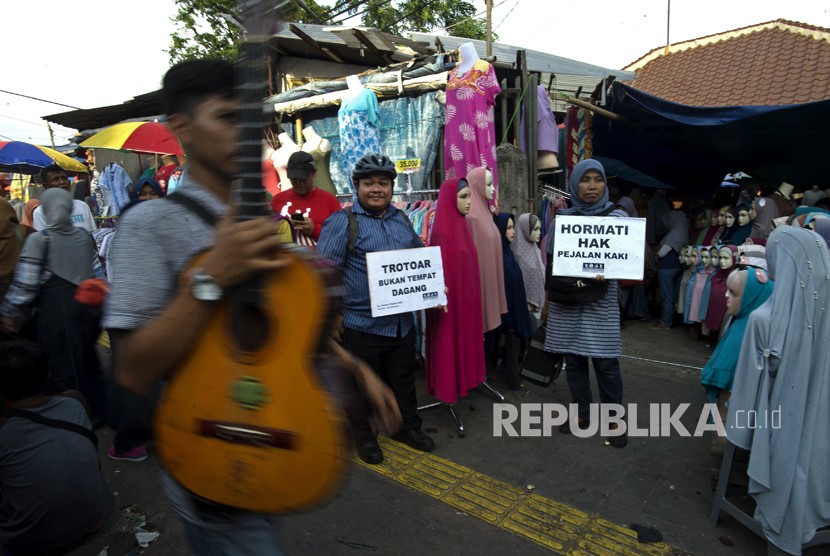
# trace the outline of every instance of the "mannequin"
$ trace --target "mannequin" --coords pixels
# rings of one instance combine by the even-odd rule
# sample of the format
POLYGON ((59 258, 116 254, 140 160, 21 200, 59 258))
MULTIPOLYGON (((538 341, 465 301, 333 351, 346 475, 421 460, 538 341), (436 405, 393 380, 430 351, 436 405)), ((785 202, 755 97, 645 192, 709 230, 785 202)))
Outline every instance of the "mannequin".
MULTIPOLYGON (((460 46, 462 60, 450 73, 446 89, 444 157, 447 178, 467 176, 475 168, 482 165, 487 166, 493 174, 494 187, 498 189, 498 175, 496 157, 495 116, 494 112, 495 98, 501 91, 493 67, 486 61, 479 59, 472 43, 465 43, 460 46)), ((487 205, 496 208, 498 196, 494 195, 487 205)))
MULTIPOLYGON (((272 196, 280 192, 279 187, 279 176, 271 158, 275 151, 267 142, 263 141, 262 144, 262 161, 261 165, 263 185, 272 196)), ((168 193, 172 192, 168 186, 168 193)))
POLYGON ((771 198, 778 208, 780 216, 790 216, 795 214, 796 206, 791 196, 794 189, 794 186, 786 182, 782 182, 776 191, 771 196, 771 198))
MULTIPOLYGON (((704 247, 701 252, 704 269, 697 275, 690 311, 690 318, 695 322, 705 323, 711 292, 711 280, 718 270, 718 267, 713 264, 713 260, 719 260, 718 250, 713 247, 704 247), (713 250, 716 254, 714 259, 711 257, 713 250)), ((704 328, 704 333, 707 333, 708 328, 704 328)))
MULTIPOLYGON (((540 172, 559 168, 558 151, 559 132, 554 114, 551 109, 548 91, 542 84, 537 87, 537 167, 540 172)), ((523 107, 520 135, 520 148, 527 153, 526 138, 526 124, 525 113, 523 107)))
POLYGON ((487 186, 489 170, 482 166, 472 170, 467 177, 472 193, 471 209, 467 219, 470 224, 472 237, 477 249, 482 298, 483 316, 483 333, 501 326, 501 315, 507 312, 503 268, 503 259, 500 233, 492 218, 488 205, 493 189, 487 186))
POLYGON ((512 214, 502 213, 494 217, 501 236, 504 274, 505 292, 508 311, 501 316, 502 320, 501 326, 496 332, 495 351, 498 351, 500 335, 504 337, 504 367, 511 390, 518 390, 520 386, 519 365, 524 350, 520 345, 533 335, 533 329, 527 305, 527 298, 522 271, 514 256, 511 244, 515 242, 516 237, 515 220, 512 214))
POLYGON ((480 385, 485 380, 486 372, 482 334, 481 290, 478 271, 479 265, 476 248, 465 216, 470 212, 472 192, 466 180, 452 179, 441 185, 432 231, 431 245, 440 247, 448 296, 447 311, 426 311, 427 326, 426 349, 427 388, 429 393, 444 403, 453 404, 461 397, 466 396, 469 390, 480 385))
POLYGON ((329 158, 332 147, 330 141, 319 136, 312 126, 308 126, 303 129, 302 133, 305 141, 302 147, 303 151, 308 153, 314 158, 316 173, 314 185, 318 188, 336 195, 337 192, 331 178, 329 167, 329 158))
POLYGON ((753 221, 750 216, 751 206, 741 204, 736 207, 737 211, 736 228, 731 235, 728 243, 736 245, 741 245, 751 235, 753 228, 753 221))
POLYGON ((510 245, 521 270, 526 294, 528 309, 537 320, 541 319, 541 310, 544 305, 545 295, 544 285, 545 279, 545 267, 542 261, 541 254, 538 244, 541 234, 541 220, 535 215, 526 213, 519 216, 516 225, 517 229, 515 239, 510 245))
POLYGON ((687 286, 691 277, 692 270, 693 268, 691 262, 691 254, 693 250, 693 246, 687 246, 682 248, 679 257, 683 271, 680 280, 678 290, 678 298, 676 308, 676 312, 681 315, 683 315, 684 310, 687 286))
POLYGON ((802 201, 802 206, 814 206, 817 201, 826 197, 825 192, 820 189, 818 185, 813 185, 810 189, 805 191, 802 201))
POLYGON ((725 296, 727 288, 727 278, 734 268, 737 254, 737 247, 730 245, 719 247, 718 254, 718 259, 719 263, 718 268, 711 281, 711 289, 705 322, 707 327, 715 333, 723 329, 723 323, 726 312, 726 301, 725 296))
POLYGON ((765 197, 757 197, 753 200, 752 209, 750 212, 750 218, 753 222, 753 229, 749 238, 761 238, 766 239, 772 231, 772 221, 779 216, 778 208, 772 199, 765 197))
POLYGON ((342 193, 354 192, 355 188, 352 182, 352 173, 355 163, 367 153, 381 153, 378 113, 379 109, 377 97, 373 91, 363 87, 357 76, 351 75, 346 78, 348 91, 341 104, 338 114, 341 164, 345 182, 349 184, 349 190, 342 193))
POLYGON ((702 246, 693 246, 690 257, 690 268, 691 270, 690 277, 686 286, 684 304, 683 319, 686 324, 691 324, 698 321, 690 320, 691 314, 691 306, 694 295, 694 287, 698 274, 704 270, 702 255, 702 246))
POLYGON ((288 133, 283 132, 277 136, 281 146, 271 155, 271 159, 276 169, 280 179, 280 188, 282 192, 292 188, 291 182, 287 176, 287 168, 288 160, 293 153, 299 151, 300 147, 295 143, 288 133))

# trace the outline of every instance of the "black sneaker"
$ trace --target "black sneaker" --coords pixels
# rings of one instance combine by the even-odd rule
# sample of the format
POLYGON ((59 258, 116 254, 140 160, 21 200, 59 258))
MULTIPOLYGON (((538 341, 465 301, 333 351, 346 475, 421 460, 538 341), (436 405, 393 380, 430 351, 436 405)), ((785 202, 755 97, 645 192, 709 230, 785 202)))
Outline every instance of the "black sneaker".
POLYGON ((420 451, 429 452, 433 450, 435 446, 433 439, 418 429, 412 429, 408 430, 403 430, 393 437, 396 440, 406 444, 411 447, 420 451))
MULTIPOLYGON (((559 426, 559 433, 569 435, 573 433, 570 426, 570 418, 566 422, 559 426)), ((579 429, 587 429, 590 425, 590 421, 586 420, 578 419, 578 425, 579 429)))
POLYGON ((383 455, 380 447, 376 439, 372 439, 361 444, 357 447, 359 457, 366 463, 373 465, 380 464, 383 460, 383 455))

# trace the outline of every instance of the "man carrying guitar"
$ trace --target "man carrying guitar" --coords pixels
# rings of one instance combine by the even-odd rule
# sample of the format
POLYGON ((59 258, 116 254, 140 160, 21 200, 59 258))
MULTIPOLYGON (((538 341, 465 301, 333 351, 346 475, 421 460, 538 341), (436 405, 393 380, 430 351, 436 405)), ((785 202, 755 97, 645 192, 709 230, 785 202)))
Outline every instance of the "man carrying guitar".
MULTIPOLYGON (((232 180, 238 170, 237 151, 238 128, 233 65, 222 61, 200 60, 175 65, 164 77, 162 97, 170 128, 176 133, 188 154, 189 170, 176 190, 198 207, 162 199, 145 202, 131 210, 119 224, 119 233, 112 248, 112 291, 106 306, 104 326, 109 329, 113 340, 115 377, 124 388, 144 395, 158 382, 174 375, 180 362, 189 354, 227 289, 280 269, 284 263, 275 255, 279 245, 277 223, 266 217, 235 223, 230 205, 232 180), (189 272, 183 281, 180 276, 194 256, 211 247, 200 268, 189 272), (205 211, 219 220, 214 229, 198 212, 205 211)), ((192 548, 195 554, 243 554, 281 555, 271 515, 236 509, 206 501, 191 494, 167 473, 162 471, 163 485, 171 506, 179 513, 192 548)), ((332 350, 355 375, 377 417, 374 426, 394 433, 401 418, 391 393, 382 386, 365 364, 359 363, 332 342, 332 350)))

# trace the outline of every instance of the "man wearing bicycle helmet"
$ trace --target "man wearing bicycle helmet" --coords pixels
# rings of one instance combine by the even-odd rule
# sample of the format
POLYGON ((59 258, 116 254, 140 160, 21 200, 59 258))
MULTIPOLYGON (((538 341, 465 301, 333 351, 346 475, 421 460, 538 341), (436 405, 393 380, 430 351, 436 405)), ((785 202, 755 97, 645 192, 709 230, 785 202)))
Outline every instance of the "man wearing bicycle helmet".
MULTIPOLYGON (((366 262, 366 253, 424 247, 405 214, 391 204, 396 171, 394 163, 385 155, 370 152, 356 163, 352 177, 357 192, 353 207, 332 214, 324 223, 318 241, 317 252, 341 269, 344 277, 345 290, 341 337, 343 345, 354 355, 369 364, 392 389, 403 419, 402 430, 394 438, 418 450, 431 451, 434 447, 433 439, 421 431, 421 420, 418 415, 414 371, 416 337, 412 313, 408 313, 372 318, 366 262)), ((382 462, 383 456, 375 435, 369 426, 367 411, 365 416, 352 421, 359 455, 363 461, 374 465, 382 462)))

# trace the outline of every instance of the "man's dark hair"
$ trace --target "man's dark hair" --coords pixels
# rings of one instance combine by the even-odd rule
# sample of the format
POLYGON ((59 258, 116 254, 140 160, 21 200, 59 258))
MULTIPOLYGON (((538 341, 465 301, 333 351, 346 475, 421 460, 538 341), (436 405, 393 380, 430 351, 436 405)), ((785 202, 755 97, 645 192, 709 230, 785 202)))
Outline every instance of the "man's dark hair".
POLYGON ((48 174, 53 173, 59 173, 57 172, 65 173, 65 170, 56 164, 52 164, 45 167, 40 171, 39 177, 42 184, 46 184, 47 178, 48 178, 48 174))
POLYGON ((33 342, 13 340, 0 343, 0 395, 9 400, 16 401, 43 393, 49 377, 49 353, 33 342))
POLYGON ((162 108, 167 116, 178 113, 192 114, 193 109, 207 98, 213 96, 229 99, 233 97, 234 90, 234 71, 231 63, 220 60, 205 59, 182 62, 171 67, 164 76, 161 96, 162 108))

